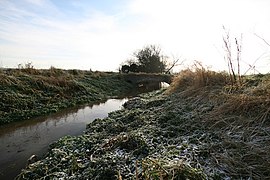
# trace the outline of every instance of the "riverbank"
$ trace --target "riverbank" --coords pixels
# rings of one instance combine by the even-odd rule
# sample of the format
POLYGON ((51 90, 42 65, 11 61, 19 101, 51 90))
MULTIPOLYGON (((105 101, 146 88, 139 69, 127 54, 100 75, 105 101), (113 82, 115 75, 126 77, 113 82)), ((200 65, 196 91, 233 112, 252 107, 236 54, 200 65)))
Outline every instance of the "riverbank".
POLYGON ((20 69, 1 69, 0 72, 0 125, 6 124, 15 121, 19 121, 56 112, 62 109, 75 106, 81 104, 92 103, 98 101, 107 99, 111 97, 121 96, 126 93, 131 91, 133 87, 130 83, 127 83, 119 73, 107 72, 98 72, 75 70, 64 70, 53 68, 46 70, 39 70, 32 68, 24 68, 20 69))
POLYGON ((170 88, 166 91, 162 90, 142 95, 129 101, 124 105, 125 109, 110 113, 108 118, 96 120, 88 125, 85 134, 77 137, 67 136, 52 144, 45 158, 31 164, 19 175, 17 179, 61 178, 68 179, 201 179, 270 179, 270 158, 269 154, 270 150, 270 90, 270 75, 244 77, 240 84, 228 85, 229 77, 225 74, 206 71, 193 72, 184 70, 174 81, 170 88))
POLYGON ((86 129, 86 125, 93 121, 94 119, 107 117, 108 113, 117 110, 121 109, 123 104, 127 101, 127 97, 123 99, 109 99, 105 101, 97 103, 78 106, 61 110, 60 111, 49 115, 31 119, 24 121, 19 121, 1 126, 0 135, 0 179, 7 180, 14 179, 21 171, 21 169, 25 168, 27 164, 27 160, 34 154, 39 158, 43 157, 48 150, 50 144, 67 135, 74 136, 82 135, 86 129))

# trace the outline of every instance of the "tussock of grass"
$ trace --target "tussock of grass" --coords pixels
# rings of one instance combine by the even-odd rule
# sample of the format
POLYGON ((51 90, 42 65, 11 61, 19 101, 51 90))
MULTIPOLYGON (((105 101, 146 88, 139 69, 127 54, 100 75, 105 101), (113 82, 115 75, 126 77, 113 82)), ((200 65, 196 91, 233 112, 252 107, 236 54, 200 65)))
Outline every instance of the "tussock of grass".
POLYGON ((170 180, 177 179, 184 179, 197 180, 201 180, 206 179, 205 175, 199 170, 191 167, 186 163, 180 160, 178 161, 173 161, 159 160, 148 158, 146 158, 141 162, 142 166, 142 178, 147 180, 154 179, 172 179, 170 180))
POLYGON ((184 70, 179 73, 173 80, 172 84, 168 90, 169 93, 182 91, 188 89, 193 89, 200 88, 208 86, 222 86, 226 85, 229 81, 229 77, 226 73, 222 72, 217 72, 208 70, 202 67, 201 68, 189 69, 184 70))

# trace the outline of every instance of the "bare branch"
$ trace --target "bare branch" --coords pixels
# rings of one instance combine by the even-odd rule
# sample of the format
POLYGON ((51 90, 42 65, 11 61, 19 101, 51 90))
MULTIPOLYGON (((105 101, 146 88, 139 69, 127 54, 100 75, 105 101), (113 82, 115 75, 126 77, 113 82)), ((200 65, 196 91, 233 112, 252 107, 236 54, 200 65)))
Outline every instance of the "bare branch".
POLYGON ((255 36, 259 38, 263 41, 265 41, 263 42, 269 46, 270 46, 270 44, 263 38, 255 33, 254 34, 255 36))
MULTIPOLYGON (((180 65, 176 63, 180 60, 178 59, 176 60, 174 60, 170 68, 168 68, 168 70, 164 73, 167 74, 171 71, 172 67, 173 68, 178 65, 180 65)), ((183 64, 183 60, 182 62, 179 64, 183 64)))
POLYGON ((242 35, 241 33, 240 43, 239 41, 236 37, 235 40, 235 42, 237 50, 237 57, 238 71, 238 75, 240 86, 242 83, 242 79, 240 73, 240 62, 242 47, 242 35))

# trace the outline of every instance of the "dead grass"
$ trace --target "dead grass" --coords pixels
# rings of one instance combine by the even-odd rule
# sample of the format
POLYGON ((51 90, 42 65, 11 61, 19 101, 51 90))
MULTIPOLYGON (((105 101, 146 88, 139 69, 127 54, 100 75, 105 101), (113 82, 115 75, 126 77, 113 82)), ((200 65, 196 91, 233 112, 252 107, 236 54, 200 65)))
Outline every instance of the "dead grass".
POLYGON ((169 180, 178 179, 202 180, 207 178, 205 176, 200 170, 193 168, 189 165, 180 160, 178 161, 171 161, 169 162, 165 160, 146 158, 141 162, 142 166, 142 178, 147 180, 154 179, 167 179, 169 180))
POLYGON ((178 92, 181 91, 189 89, 189 90, 194 89, 210 86, 211 87, 220 86, 218 87, 228 84, 229 80, 229 75, 224 72, 217 72, 209 70, 200 65, 194 68, 181 71, 173 80, 173 81, 168 90, 168 93, 178 92))
POLYGON ((232 177, 244 177, 246 178, 251 177, 255 179, 270 179, 270 154, 269 156, 270 148, 270 108, 269 83, 269 79, 265 79, 263 80, 257 80, 260 82, 255 86, 245 85, 241 90, 228 94, 224 93, 218 98, 223 98, 224 102, 218 106, 216 106, 212 112, 205 116, 204 121, 210 127, 211 131, 218 133, 223 140, 221 143, 221 147, 222 151, 216 149, 215 152, 219 152, 214 155, 217 160, 219 166, 226 166, 227 173, 232 177))
POLYGON ((176 93, 180 95, 181 100, 190 102, 194 108, 198 107, 202 104, 212 104, 214 108, 210 111, 200 115, 201 122, 213 133, 220 138, 220 142, 211 142, 212 144, 208 149, 211 153, 212 158, 216 165, 225 172, 226 176, 238 179, 270 179, 270 101, 270 75, 264 75, 246 76, 242 77, 242 84, 237 84, 231 85, 229 75, 222 73, 216 73, 200 67, 182 71, 173 81, 167 93, 176 93))
POLYGON ((244 116, 244 117, 251 118, 254 122, 259 123, 263 123, 270 119, 270 78, 269 74, 264 76, 258 76, 251 81, 253 83, 250 83, 250 77, 245 77, 246 79, 244 84, 235 88, 235 91, 226 91, 232 87, 227 85, 223 87, 222 94, 219 94, 219 99, 223 98, 223 103, 218 106, 215 110, 216 114, 244 116))
POLYGON ((0 81, 1 85, 8 85, 9 86, 17 80, 13 78, 8 76, 5 74, 0 74, 0 81))
POLYGON ((269 96, 253 96, 242 94, 237 95, 224 96, 223 94, 223 97, 227 99, 226 102, 217 108, 216 109, 216 114, 233 115, 244 116, 246 117, 253 118, 254 121, 258 121, 263 122, 267 119, 269 118, 270 104, 270 100, 269 96))

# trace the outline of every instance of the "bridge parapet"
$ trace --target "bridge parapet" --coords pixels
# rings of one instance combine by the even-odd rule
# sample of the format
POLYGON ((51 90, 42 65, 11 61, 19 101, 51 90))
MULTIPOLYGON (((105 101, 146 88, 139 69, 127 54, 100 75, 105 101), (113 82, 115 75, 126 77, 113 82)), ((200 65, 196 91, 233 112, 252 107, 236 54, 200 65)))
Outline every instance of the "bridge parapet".
POLYGON ((124 79, 128 82, 132 83, 133 84, 139 84, 156 83, 165 82, 169 84, 173 81, 172 80, 173 76, 168 74, 156 74, 138 73, 130 73, 128 74, 124 74, 124 79))

